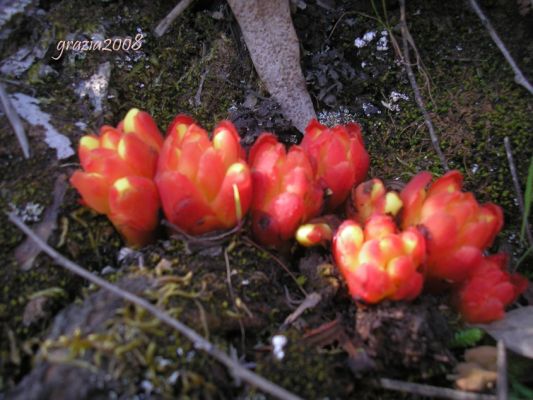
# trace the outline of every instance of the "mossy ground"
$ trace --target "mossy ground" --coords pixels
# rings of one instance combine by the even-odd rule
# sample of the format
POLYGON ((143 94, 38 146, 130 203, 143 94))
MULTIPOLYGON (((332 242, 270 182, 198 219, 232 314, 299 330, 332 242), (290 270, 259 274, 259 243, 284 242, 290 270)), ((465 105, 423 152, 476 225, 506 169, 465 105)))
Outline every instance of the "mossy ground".
MULTIPOLYGON (((210 130, 219 119, 227 118, 230 106, 244 101, 247 89, 266 96, 240 40, 238 30, 225 3, 196 1, 160 39, 150 34, 154 26, 174 5, 161 0, 121 2, 60 0, 41 3, 47 13, 29 18, 18 16, 9 24, 14 33, 0 45, 1 59, 11 55, 21 46, 39 40, 50 43, 48 53, 14 84, 7 82, 8 92, 25 92, 41 99, 43 109, 54 116, 53 124, 75 144, 85 132, 74 125, 83 120, 92 132, 102 124, 116 124, 132 106, 150 111, 163 129, 178 112, 190 114, 210 130), (106 37, 134 36, 138 31, 148 35, 139 53, 111 52, 67 53, 54 62, 57 40, 99 33, 106 37), (89 101, 76 95, 74 88, 95 73, 99 65, 108 60, 113 67, 103 114, 95 115, 89 101), (58 74, 38 77, 40 65, 50 65, 58 74)), ((502 138, 510 137, 518 172, 524 182, 533 146, 533 102, 525 90, 513 81, 513 74, 475 16, 461 0, 437 4, 417 0, 408 4, 408 22, 431 83, 418 80, 450 166, 465 173, 465 185, 483 201, 492 201, 503 206, 507 225, 496 245, 519 257, 526 249, 516 238, 521 219, 511 181, 502 138)), ((179 243, 166 241, 144 251, 146 270, 125 266, 109 279, 118 280, 127 273, 144 274, 160 280, 155 267, 164 258, 170 260, 171 270, 164 273, 183 277, 192 272, 192 279, 162 305, 222 346, 257 362, 257 371, 305 397, 343 397, 363 392, 370 396, 385 396, 355 380, 346 368, 344 353, 337 347, 317 348, 300 341, 304 327, 289 330, 288 358, 281 363, 273 359, 268 343, 292 309, 286 303, 285 286, 291 297, 302 297, 295 283, 266 255, 238 242, 230 260, 234 290, 248 309, 234 309, 227 287, 225 262, 220 253, 214 256, 187 255, 179 243), (197 298, 183 293, 200 293, 197 298)), ((404 72, 394 61, 394 51, 376 52, 375 43, 358 51, 353 40, 369 30, 383 30, 371 6, 364 2, 337 2, 337 10, 329 10, 308 0, 306 9, 297 11, 293 18, 302 44, 304 70, 312 69, 312 55, 328 48, 336 49, 355 71, 355 79, 340 79, 343 86, 336 94, 336 103, 347 107, 362 125, 371 160, 371 176, 404 181, 425 168, 439 175, 443 173, 404 72), (410 101, 401 102, 399 113, 380 106, 392 90, 408 94, 410 101), (369 100, 382 112, 367 117, 361 106, 369 100)), ((0 161, 0 252, 3 262, 0 278, 0 393, 12 388, 32 367, 32 360, 56 313, 73 302, 82 302, 88 292, 84 282, 53 266, 46 257, 40 256, 31 271, 20 272, 12 252, 24 237, 4 217, 11 204, 21 207, 31 201, 49 207, 56 175, 72 173, 76 159, 57 162, 54 152, 44 145, 40 129, 28 129, 33 158, 24 161, 6 119, 2 115, 0 161), (25 327, 22 315, 33 293, 52 288, 62 289, 66 294, 48 303, 47 315, 25 327)), ((246 396, 260 399, 258 394, 240 391, 231 384, 221 383, 231 378, 217 365, 198 353, 188 361, 191 346, 157 324, 140 329, 131 321, 148 319, 132 307, 125 307, 107 326, 111 344, 115 351, 101 350, 114 371, 124 371, 125 364, 133 367, 124 376, 131 380, 124 390, 138 390, 143 380, 151 381, 163 397, 177 394, 193 398, 246 396), (178 384, 169 384, 170 371, 181 371, 178 384), (130 351, 116 355, 117 345, 130 351)), ((117 253, 122 243, 109 222, 78 205, 76 192, 69 188, 59 212, 58 228, 49 241, 68 257, 97 273, 109 265, 118 269, 117 253)), ((512 1, 486 1, 483 6, 531 81, 533 73, 531 16, 520 16, 512 1)), ((337 311, 353 322, 353 307, 346 297, 338 296, 304 316, 309 329, 334 319, 337 311)), ((397 2, 387 2, 388 26, 399 38, 397 2)), ((317 111, 336 111, 317 99, 318 87, 309 86, 317 111)), ((532 277, 531 257, 521 264, 520 272, 532 277)), ((287 262, 303 283, 295 258, 287 262)), ((159 300, 165 284, 147 296, 159 300)), ((85 344, 98 355, 98 340, 85 344)), ((444 374, 436 364, 440 377, 433 382, 442 382, 444 374)), ((403 376, 401 371, 391 370, 388 375, 403 376)), ((313 291, 309 278, 304 287, 313 291)), ((417 374, 411 371, 408 378, 417 379, 417 374)))

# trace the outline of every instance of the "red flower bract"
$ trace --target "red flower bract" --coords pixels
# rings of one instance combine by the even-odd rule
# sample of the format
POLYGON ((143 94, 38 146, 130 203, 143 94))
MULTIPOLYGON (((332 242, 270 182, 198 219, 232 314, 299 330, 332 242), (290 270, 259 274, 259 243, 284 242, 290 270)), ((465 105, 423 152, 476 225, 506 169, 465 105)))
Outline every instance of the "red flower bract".
POLYGON ((83 171, 75 171, 70 180, 82 197, 83 203, 99 213, 106 214, 128 243, 135 246, 144 245, 152 239, 158 222, 159 197, 152 179, 156 171, 158 152, 158 143, 162 142, 162 138, 152 118, 146 113, 132 108, 117 128, 103 126, 100 130, 100 135, 87 135, 81 138, 78 153, 83 171), (142 203, 142 207, 135 206, 142 203))
POLYGON ((414 228, 409 228, 399 234, 395 224, 389 216, 378 215, 371 218, 363 228, 356 222, 352 220, 345 221, 339 228, 333 239, 333 253, 337 264, 346 282, 351 295, 358 300, 363 300, 369 303, 376 303, 385 299, 400 300, 411 300, 418 296, 421 291, 423 283, 423 275, 417 270, 425 258, 425 241, 421 234, 414 228))
POLYGON ((426 236, 428 249, 427 272, 429 277, 448 280, 454 282, 462 282, 480 261, 483 250, 490 246, 503 224, 503 214, 499 207, 490 203, 480 206, 471 192, 462 192, 462 174, 458 171, 451 171, 438 179, 426 190, 426 186, 431 180, 432 175, 428 172, 421 172, 411 180, 402 191, 400 196, 403 202, 403 207, 401 218, 403 228, 417 226, 426 236))
POLYGON ((190 118, 186 116, 177 116, 171 125, 160 155, 156 180, 165 214, 168 220, 190 234, 200 234, 219 229, 226 229, 235 226, 243 217, 250 205, 252 194, 251 178, 249 168, 244 159, 244 153, 239 141, 239 137, 232 123, 228 121, 221 122, 215 129, 212 141, 209 140, 207 133, 190 118))
POLYGON ((527 280, 522 276, 518 274, 509 274, 506 270, 507 260, 507 256, 503 254, 497 254, 495 255, 482 258, 471 273, 469 278, 461 285, 456 296, 459 310, 465 320, 471 323, 487 323, 503 318, 505 311, 505 307, 512 303, 527 287, 527 280))
POLYGON ((285 148, 272 134, 263 133, 252 146, 249 157, 249 162, 251 167, 254 190, 252 205, 252 226, 255 237, 264 245, 279 246, 285 241, 292 239, 298 227, 321 211, 323 193, 319 185, 315 182, 311 165, 306 155, 300 146, 292 146, 287 153, 285 148))
POLYGON ((325 202, 325 210, 334 210, 345 201, 350 192, 352 186, 362 182, 367 173, 369 165, 369 157, 364 146, 360 125, 353 123, 328 128, 313 120, 307 126, 301 146, 309 157, 317 180, 328 195, 325 202))

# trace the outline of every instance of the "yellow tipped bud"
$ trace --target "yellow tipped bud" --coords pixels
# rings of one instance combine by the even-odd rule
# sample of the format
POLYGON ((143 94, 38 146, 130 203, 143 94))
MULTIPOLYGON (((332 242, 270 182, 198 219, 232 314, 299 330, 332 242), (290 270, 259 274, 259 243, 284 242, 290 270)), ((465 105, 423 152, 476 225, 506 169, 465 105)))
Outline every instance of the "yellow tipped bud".
POLYGON ((358 255, 358 259, 359 265, 366 264, 366 263, 371 264, 375 264, 377 268, 382 270, 386 267, 380 263, 382 256, 382 252, 379 241, 374 240, 364 242, 358 255))
POLYGON ((114 187, 120 195, 131 189, 131 185, 128 178, 124 176, 124 178, 117 179, 113 185, 114 187))
POLYGON ((219 150, 223 147, 226 134, 228 134, 228 131, 224 130, 220 130, 222 131, 217 132, 213 139, 213 147, 218 150, 219 150))
POLYGON ((128 112, 124 119, 124 131, 127 132, 134 132, 135 130, 135 118, 140 111, 140 110, 136 108, 131 108, 128 112))
POLYGON ((233 164, 228 168, 227 175, 234 174, 238 174, 243 173, 246 169, 245 165, 243 163, 239 162, 233 164))
POLYGON ((126 157, 126 146, 124 138, 122 138, 119 142, 117 150, 118 155, 123 159, 127 158, 126 157))
POLYGON ((85 148, 89 150, 92 150, 97 148, 101 145, 98 139, 92 136, 86 135, 81 138, 80 142, 80 146, 85 148))
POLYGON ((112 141, 110 137, 108 135, 104 135, 102 136, 101 137, 101 147, 105 149, 112 149, 112 150, 116 149, 116 143, 112 141))
POLYGON ((373 183, 371 191, 370 198, 374 200, 381 196, 385 189, 383 184, 382 181, 378 180, 372 180, 373 183))
POLYGON ((305 224, 299 227, 295 235, 296 239, 302 246, 309 247, 320 245, 324 244, 331 241, 332 237, 332 231, 329 225, 325 223, 308 223, 310 224, 305 224))
POLYGON ((344 228, 341 233, 341 237, 343 241, 348 241, 355 242, 356 246, 361 246, 362 242, 363 244, 364 238, 363 231, 359 225, 351 225, 344 228))
POLYGON ((381 239, 379 242, 379 247, 382 253, 387 254, 391 252, 394 246, 394 244, 391 239, 386 237, 386 238, 381 239))
POLYGON ((178 124, 175 129, 178 133, 180 141, 181 140, 182 140, 184 136, 187 131, 188 127, 188 125, 184 124, 178 124))
POLYGON ((396 192, 388 192, 385 197, 385 207, 384 209, 385 213, 388 213, 395 216, 403 206, 403 203, 399 196, 396 192))
POLYGON ((404 235, 402 239, 403 245, 405 252, 409 254, 413 252, 416 247, 419 243, 419 242, 415 236, 410 237, 406 235, 404 235))

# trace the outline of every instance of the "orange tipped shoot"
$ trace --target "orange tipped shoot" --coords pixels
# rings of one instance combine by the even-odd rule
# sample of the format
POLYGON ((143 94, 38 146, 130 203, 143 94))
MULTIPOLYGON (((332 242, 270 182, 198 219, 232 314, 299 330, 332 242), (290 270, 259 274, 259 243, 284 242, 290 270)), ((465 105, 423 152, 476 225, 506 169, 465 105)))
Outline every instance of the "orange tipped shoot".
POLYGON ((314 179, 313 171, 308 158, 300 146, 292 146, 288 153, 272 134, 263 133, 251 148, 249 160, 252 171, 254 190, 252 206, 252 227, 256 238, 263 244, 273 246, 278 246, 294 237, 295 232, 300 225, 319 213, 322 206, 322 190, 314 179))
POLYGON ((216 127, 213 141, 209 140, 207 132, 197 125, 188 116, 177 116, 169 129, 169 135, 165 141, 160 156, 156 181, 161 197, 163 209, 168 220, 190 234, 199 234, 218 229, 229 229, 241 221, 250 206, 252 194, 251 174, 248 166, 242 158, 243 152, 237 132, 230 121, 223 121, 216 127))
POLYGON ((100 136, 86 135, 80 141, 79 156, 83 171, 76 171, 71 178, 71 183, 80 193, 83 203, 99 213, 107 214, 129 245, 144 245, 152 236, 157 224, 157 211, 159 207, 159 199, 152 181, 156 171, 159 143, 163 141, 155 123, 147 113, 133 108, 126 116, 125 120, 119 124, 119 129, 104 125, 100 130, 100 136), (130 205, 137 202, 136 208, 130 205))
POLYGON ((364 146, 360 126, 354 123, 327 128, 313 119, 307 127, 301 145, 311 162, 316 179, 324 190, 329 194, 325 202, 325 209, 331 211, 335 209, 345 201, 348 196, 353 185, 360 183, 366 176, 369 165, 369 157, 364 146))
POLYGON ((421 234, 412 227, 399 234, 393 222, 388 216, 377 216, 370 219, 363 229, 359 224, 351 220, 345 221, 339 228, 333 239, 333 253, 337 264, 346 282, 351 295, 356 299, 374 303, 387 299, 396 300, 411 300, 417 297, 421 291, 423 283, 423 276, 418 270, 422 262, 425 251, 425 241, 421 234))
POLYGON ((423 172, 414 177, 401 192, 401 196, 404 206, 401 217, 402 227, 416 226, 426 235, 428 248, 428 276, 460 283, 465 280, 481 259, 483 250, 490 246, 503 224, 503 215, 501 209, 492 203, 480 205, 472 193, 462 191, 462 174, 458 171, 451 171, 438 179, 426 190, 426 185, 431 181, 431 174, 423 172))
POLYGON ((306 247, 310 247, 320 245, 325 245, 331 242, 333 234, 331 227, 326 223, 308 223, 299 227, 296 233, 295 237, 299 244, 306 247))

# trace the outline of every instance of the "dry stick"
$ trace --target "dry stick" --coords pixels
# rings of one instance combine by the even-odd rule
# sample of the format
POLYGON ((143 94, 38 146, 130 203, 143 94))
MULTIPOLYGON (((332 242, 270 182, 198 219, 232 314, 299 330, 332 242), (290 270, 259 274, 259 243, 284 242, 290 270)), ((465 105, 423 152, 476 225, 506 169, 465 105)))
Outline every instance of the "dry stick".
POLYGON ((497 344, 497 372, 498 376, 497 381, 497 400, 508 400, 508 388, 507 369, 507 365, 506 350, 503 341, 499 340, 497 344))
POLYGON ((509 64, 513 70, 515 75, 514 79, 517 84, 521 85, 533 95, 533 87, 530 83, 525 77, 520 69, 512 57, 502 41, 499 37, 492 25, 479 6, 476 0, 469 0, 471 6, 480 19, 482 23, 488 31, 491 37, 509 64))
MULTIPOLYGON (((514 187, 517 198, 519 209, 522 215, 524 215, 525 206, 518 175, 514 161, 514 157, 513 156, 509 138, 505 136, 504 140, 504 144, 507 156, 509 167, 511 174, 514 187)), ((529 225, 526 220, 526 234, 530 247, 533 247, 533 236, 531 232, 529 225)))
POLYGON ((197 107, 201 105, 201 96, 205 80, 209 72, 209 69, 206 69, 202 74, 200 79, 199 86, 193 101, 195 106, 197 106, 197 107))
POLYGON ((9 121, 15 133, 18 140, 24 156, 27 160, 30 156, 30 153, 28 140, 24 129, 21 121, 17 113, 13 108, 10 100, 4 87, 2 83, 0 83, 0 103, 1 107, 9 121))
POLYGON ((417 84, 416 79, 411 66, 409 53, 408 40, 407 41, 408 36, 405 12, 405 0, 400 0, 401 14, 401 27, 403 47, 403 61, 409 80, 414 92, 415 100, 424 117, 425 123, 428 128, 430 135, 432 144, 436 152, 439 157, 444 170, 449 170, 448 164, 440 146, 437 135, 436 135, 432 121, 426 109, 417 84))
POLYGON ((413 383, 384 378, 380 378, 379 381, 379 385, 383 388, 406 393, 410 393, 422 396, 455 400, 496 400, 496 396, 490 395, 478 394, 460 391, 452 389, 413 383))
POLYGON ((167 16, 162 19, 154 30, 156 37, 161 37, 166 32, 169 27, 173 22, 192 2, 192 0, 182 0, 175 6, 167 16))
POLYGON ((8 213, 8 219, 36 243, 45 253, 49 255, 56 264, 123 299, 132 303, 144 309, 160 320, 178 331, 194 344, 194 346, 197 350, 205 352, 227 367, 234 377, 241 379, 251 385, 279 399, 297 400, 301 398, 281 387, 271 382, 242 366, 225 353, 210 342, 201 336, 195 331, 176 319, 172 318, 169 314, 140 297, 120 288, 93 274, 77 264, 69 260, 56 251, 40 238, 17 216, 13 213, 8 213))

